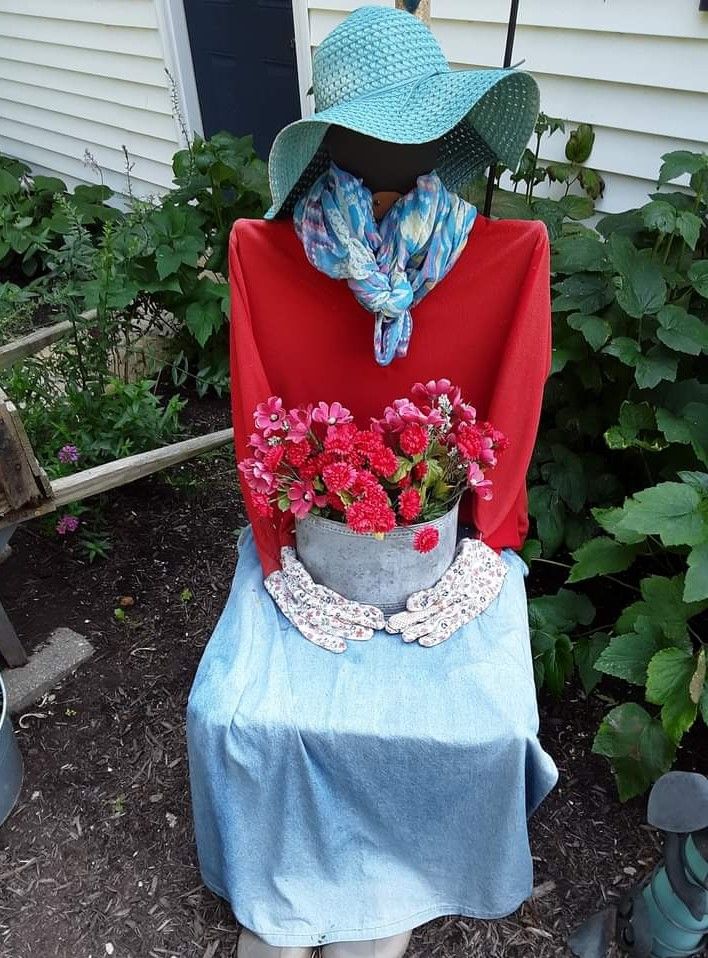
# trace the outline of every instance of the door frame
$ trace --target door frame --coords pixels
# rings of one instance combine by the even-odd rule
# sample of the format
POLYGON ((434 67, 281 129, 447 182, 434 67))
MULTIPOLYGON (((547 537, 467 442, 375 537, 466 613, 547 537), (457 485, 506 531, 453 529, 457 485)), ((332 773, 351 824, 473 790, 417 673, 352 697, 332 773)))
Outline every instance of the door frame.
POLYGON ((312 59, 309 9, 308 0, 292 0, 293 16, 295 36, 296 60, 302 118, 313 115, 314 110, 314 98, 308 91, 312 84, 312 59))
MULTIPOLYGON (((195 133, 203 137, 203 127, 188 31, 184 8, 184 0, 154 0, 158 23, 159 32, 162 39, 165 65, 174 81, 177 103, 190 138, 195 133)), ((177 141, 183 146, 187 145, 184 131, 177 117, 174 118, 177 141)))

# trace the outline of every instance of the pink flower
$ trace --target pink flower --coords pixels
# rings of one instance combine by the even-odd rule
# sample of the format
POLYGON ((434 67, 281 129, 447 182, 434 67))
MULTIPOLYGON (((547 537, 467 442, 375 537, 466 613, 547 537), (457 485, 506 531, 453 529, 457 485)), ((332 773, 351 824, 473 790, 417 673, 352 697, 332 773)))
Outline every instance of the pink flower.
POLYGON ((61 463, 76 463, 78 460, 80 455, 76 446, 72 444, 66 444, 58 452, 57 457, 61 463))
POLYGON ((249 446, 257 452, 264 454, 271 448, 271 446, 261 433, 252 433, 249 439, 249 446))
POLYGON ((467 483, 470 489, 479 495, 482 499, 487 500, 492 499, 492 481, 484 478, 484 474, 477 462, 470 462, 467 467, 467 483))
POLYGON ((357 471, 350 463, 344 462, 336 462, 324 467, 322 475, 325 485, 330 492, 336 493, 345 490, 351 489, 357 477, 357 471))
POLYGON ((413 543, 414 548, 420 553, 424 554, 432 551, 437 547, 439 540, 439 534, 438 529, 432 526, 427 526, 415 533, 413 543))
POLYGON ((275 477, 263 460, 256 458, 250 458, 239 463, 238 469, 244 476, 250 488, 255 492, 269 495, 275 491, 276 482, 275 477))
POLYGON ((464 402, 460 402, 454 406, 454 412, 458 422, 474 424, 476 420, 476 409, 472 406, 464 402))
POLYGON ((395 453, 389 448, 385 446, 381 446, 381 448, 370 451, 367 455, 371 468, 376 474, 385 477, 390 477, 398 470, 398 459, 395 453))
POLYGON ((56 528, 57 534, 62 535, 75 532, 80 524, 80 520, 76 517, 72 515, 66 514, 61 517, 57 523, 56 528))
POLYGON ((286 494, 290 502, 290 511, 299 519, 304 518, 311 510, 314 506, 323 507, 327 502, 327 497, 323 495, 318 495, 311 480, 299 480, 292 483, 286 494))
POLYGON ((279 397, 271 396, 267 401, 257 405, 254 417, 256 428, 261 431, 264 437, 267 438, 282 429, 286 416, 282 401, 279 397))
POLYGON ((319 402, 313 411, 312 416, 312 421, 332 426, 338 424, 351 423, 353 418, 349 409, 336 402, 329 405, 323 402, 319 402))
POLYGON ((310 431, 312 422, 312 417, 311 406, 291 409, 287 415, 286 422, 288 431, 286 437, 290 442, 299 443, 306 439, 310 431))
POLYGON ((411 393, 414 398, 424 402, 434 402, 441 396, 446 396, 452 405, 456 405, 460 400, 460 391, 459 387, 454 387, 449 379, 444 378, 439 380, 431 380, 426 383, 416 383, 412 388, 411 393))
POLYGON ((408 423, 400 434, 400 446, 402 451, 407 455, 411 456, 422 455, 427 448, 428 442, 428 433, 424 427, 416 423, 408 423))

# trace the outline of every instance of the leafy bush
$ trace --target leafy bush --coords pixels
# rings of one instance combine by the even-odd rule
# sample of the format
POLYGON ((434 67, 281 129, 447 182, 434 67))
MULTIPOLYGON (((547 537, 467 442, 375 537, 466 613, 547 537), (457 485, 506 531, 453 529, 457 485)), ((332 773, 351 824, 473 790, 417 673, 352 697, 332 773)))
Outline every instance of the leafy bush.
POLYGON ((658 191, 640 209, 602 217, 594 229, 566 221, 554 236, 552 262, 554 345, 552 373, 547 386, 541 428, 530 475, 529 505, 538 538, 527 545, 527 557, 559 564, 556 554, 572 553, 567 584, 582 583, 585 593, 569 588, 531 601, 532 642, 538 682, 558 696, 575 669, 588 693, 605 674, 631 684, 635 693, 607 714, 595 738, 594 750, 611 760, 622 800, 638 794, 672 765, 682 738, 699 716, 708 723, 705 641, 702 637, 708 604, 708 391, 705 356, 708 351, 708 163, 707 155, 680 151, 664 155, 658 182, 660 188, 688 173, 691 189, 658 191), (592 628, 600 604, 610 622, 592 628))

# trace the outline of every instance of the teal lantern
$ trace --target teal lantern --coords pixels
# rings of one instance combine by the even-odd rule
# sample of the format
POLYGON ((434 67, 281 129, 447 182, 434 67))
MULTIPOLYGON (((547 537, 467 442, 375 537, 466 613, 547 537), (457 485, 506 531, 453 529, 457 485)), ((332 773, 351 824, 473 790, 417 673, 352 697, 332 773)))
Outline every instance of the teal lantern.
POLYGON ((647 816, 649 823, 665 832, 664 855, 649 878, 624 895, 617 904, 591 917, 573 933, 569 940, 570 948, 578 958, 605 958, 612 943, 635 958, 674 958, 699 954, 708 942, 708 778, 697 773, 671 772, 661 777, 651 789, 647 816))

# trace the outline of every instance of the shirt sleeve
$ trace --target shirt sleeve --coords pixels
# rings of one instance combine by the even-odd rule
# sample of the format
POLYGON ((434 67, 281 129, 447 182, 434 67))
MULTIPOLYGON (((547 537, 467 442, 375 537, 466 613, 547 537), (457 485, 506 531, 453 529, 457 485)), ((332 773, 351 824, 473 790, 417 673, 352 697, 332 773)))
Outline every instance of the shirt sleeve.
MULTIPOLYGON (((253 455, 247 441, 254 430, 253 413, 257 405, 273 394, 257 346, 239 249, 238 221, 231 231, 229 255, 229 278, 231 293, 230 336, 231 400, 237 463, 253 455)), ((247 516, 252 526, 254 540, 265 576, 280 568, 280 549, 284 544, 294 544, 293 523, 287 515, 277 512, 273 519, 264 518, 256 512, 247 483, 240 481, 247 516)))
POLYGON ((471 518, 483 541, 496 550, 508 547, 519 549, 524 543, 528 530, 526 477, 538 431, 544 386, 550 372, 551 358, 551 324, 549 244, 545 227, 539 222, 527 272, 520 289, 487 413, 489 421, 509 438, 509 447, 500 455, 498 464, 488 475, 493 481, 493 496, 490 501, 474 498, 471 509, 471 518))

